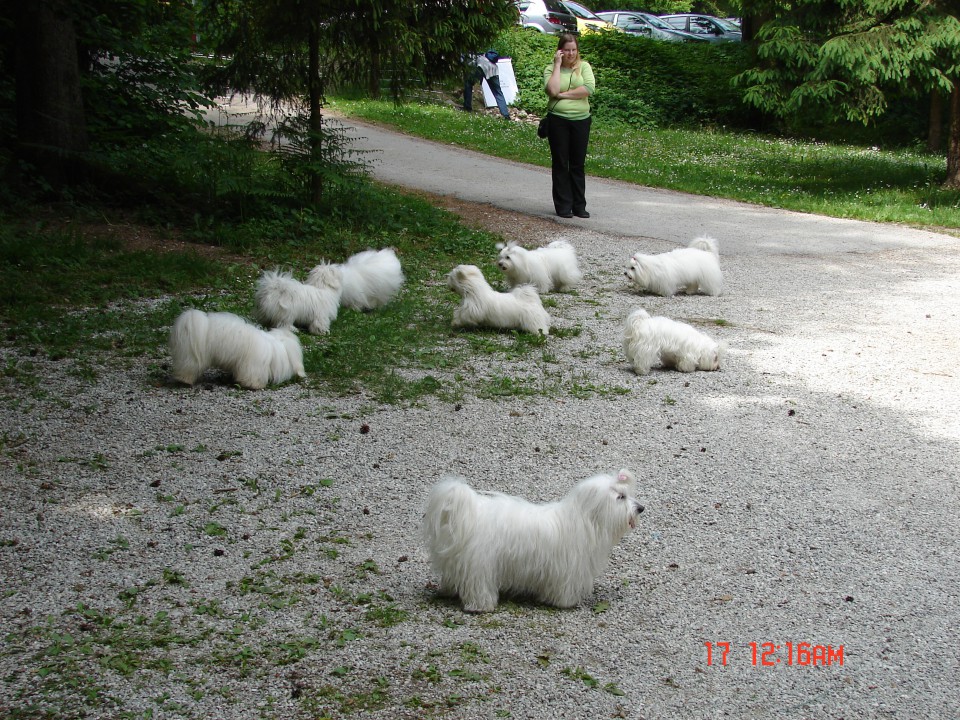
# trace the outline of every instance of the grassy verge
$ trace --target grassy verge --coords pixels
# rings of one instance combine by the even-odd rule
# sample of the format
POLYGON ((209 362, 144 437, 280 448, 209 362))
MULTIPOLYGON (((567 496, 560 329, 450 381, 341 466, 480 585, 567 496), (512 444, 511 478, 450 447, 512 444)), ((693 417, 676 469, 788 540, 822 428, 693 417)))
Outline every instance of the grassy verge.
MULTIPOLYGON (((37 358, 69 362, 68 373, 93 383, 107 369, 145 357, 152 359, 148 378, 157 385, 170 382, 166 335, 175 317, 187 307, 254 317, 253 290, 262 268, 279 267, 292 269, 299 278, 322 259, 337 261, 368 247, 396 247, 407 279, 399 298, 375 312, 363 313, 342 308, 328 335, 301 335, 307 374, 304 387, 342 395, 364 392, 374 401, 407 404, 429 394, 457 401, 465 392, 488 393, 490 381, 459 369, 478 353, 508 359, 548 354, 545 340, 512 333, 464 333, 452 331, 449 321, 458 298, 446 287, 445 274, 459 262, 476 264, 493 279, 496 236, 464 227, 456 217, 425 202, 359 181, 351 189, 353 207, 349 217, 331 217, 302 210, 280 219, 258 219, 237 223, 220 222, 210 230, 123 223, 104 224, 101 218, 85 218, 77 207, 70 222, 0 218, 0 322, 6 343, 19 349, 0 364, 10 402, 19 395, 14 388, 28 388, 36 399, 46 394, 37 358), (153 235, 151 243, 130 242, 144 233, 153 235), (172 242, 170 235, 196 242, 172 242)), ((499 394, 525 394, 528 388, 499 388, 499 394)))
MULTIPOLYGON (((960 232, 960 192, 941 189, 940 184, 945 175, 945 158, 911 149, 890 150, 801 141, 719 130, 642 130, 597 118, 593 126, 587 167, 590 174, 646 185, 837 217, 896 223, 960 232)), ((390 102, 338 100, 331 106, 339 112, 392 126, 415 135, 522 162, 547 166, 550 156, 545 142, 536 138, 533 126, 523 123, 508 124, 495 117, 463 113, 451 107, 415 102, 398 108, 390 102)))

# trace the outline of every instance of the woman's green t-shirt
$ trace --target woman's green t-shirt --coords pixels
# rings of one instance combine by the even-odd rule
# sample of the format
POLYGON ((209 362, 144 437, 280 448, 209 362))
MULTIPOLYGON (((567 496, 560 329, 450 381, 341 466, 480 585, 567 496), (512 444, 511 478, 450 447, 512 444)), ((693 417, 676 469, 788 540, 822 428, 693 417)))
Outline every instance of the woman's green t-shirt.
MULTIPOLYGON (((561 67, 560 89, 564 92, 582 86, 586 86, 592 95, 595 90, 595 79, 592 68, 588 62, 581 60, 579 71, 561 67)), ((562 99, 558 101, 549 99, 548 106, 550 112, 570 120, 581 120, 590 116, 589 96, 581 99, 562 99)), ((551 64, 544 69, 544 87, 553 73, 553 65, 551 64)))

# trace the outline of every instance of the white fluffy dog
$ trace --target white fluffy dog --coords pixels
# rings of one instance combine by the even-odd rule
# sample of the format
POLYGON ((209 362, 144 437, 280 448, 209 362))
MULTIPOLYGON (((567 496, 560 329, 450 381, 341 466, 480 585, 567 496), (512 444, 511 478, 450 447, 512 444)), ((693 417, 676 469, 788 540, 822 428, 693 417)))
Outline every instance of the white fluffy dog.
POLYGON ((518 245, 513 241, 506 244, 499 243, 495 246, 499 249, 497 265, 503 272, 509 286, 514 287, 525 284, 533 284, 541 294, 554 290, 567 291, 579 284, 582 279, 573 245, 564 240, 557 240, 544 247, 528 250, 518 245))
POLYGON ((230 313, 222 312, 206 313, 194 309, 184 311, 176 320, 171 330, 169 341, 174 379, 191 386, 205 370, 215 367, 228 371, 240 386, 250 389, 261 389, 270 384, 283 382, 295 376, 305 377, 301 345, 295 334, 290 329, 282 328, 265 331, 230 313))
POLYGON ((500 593, 531 596, 538 601, 563 608, 574 606, 593 591, 593 582, 606 568, 611 550, 634 525, 643 508, 634 498, 635 478, 625 469, 616 476, 600 475, 580 481, 562 500, 540 504, 500 493, 477 492, 459 478, 446 478, 435 485, 430 492, 423 523, 423 535, 434 571, 439 575, 440 594, 448 596, 458 595, 466 612, 487 612, 495 609, 500 593))
POLYGON ((322 269, 329 268, 338 273, 342 292, 340 301, 343 306, 357 310, 371 310, 385 305, 395 297, 404 281, 404 277, 400 262, 392 248, 386 248, 379 250, 368 250, 355 254, 341 264, 322 264, 314 268, 307 280, 309 284, 320 283, 328 283, 329 272, 322 269))
POLYGON ((296 326, 305 327, 311 334, 326 333, 337 316, 341 295, 340 277, 333 273, 328 281, 314 284, 298 282, 289 272, 265 271, 258 280, 255 296, 255 303, 258 319, 268 326, 292 329, 296 326))
POLYGON ((719 295, 722 288, 722 275, 719 263, 718 246, 715 239, 704 236, 693 239, 686 248, 678 248, 662 254, 648 255, 641 253, 634 254, 624 275, 641 290, 662 296, 672 296, 682 291, 688 294, 702 293, 713 296, 719 295))
POLYGON ((448 286, 462 297, 462 302, 454 312, 453 327, 489 327, 501 329, 517 329, 530 333, 548 335, 551 319, 543 305, 536 288, 531 285, 518 286, 509 292, 497 292, 489 285, 478 267, 471 265, 459 265, 448 274, 448 286))
POLYGON ((644 309, 638 308, 629 315, 625 324, 623 346, 626 357, 637 374, 646 375, 655 364, 673 368, 682 372, 691 372, 695 370, 715 371, 719 369, 722 347, 707 335, 684 323, 660 316, 651 317, 644 309))

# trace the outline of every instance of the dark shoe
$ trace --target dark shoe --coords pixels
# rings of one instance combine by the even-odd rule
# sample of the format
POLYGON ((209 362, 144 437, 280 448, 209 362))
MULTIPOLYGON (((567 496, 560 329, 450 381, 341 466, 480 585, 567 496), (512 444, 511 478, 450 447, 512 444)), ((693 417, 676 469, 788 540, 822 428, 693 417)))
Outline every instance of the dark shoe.
POLYGON ((559 217, 564 218, 572 218, 574 213, 570 212, 559 212, 559 211, 556 213, 559 217))
POLYGON ((584 218, 585 219, 590 218, 590 214, 588 211, 584 210, 580 210, 578 211, 574 211, 574 213, 573 214, 580 218, 584 218))

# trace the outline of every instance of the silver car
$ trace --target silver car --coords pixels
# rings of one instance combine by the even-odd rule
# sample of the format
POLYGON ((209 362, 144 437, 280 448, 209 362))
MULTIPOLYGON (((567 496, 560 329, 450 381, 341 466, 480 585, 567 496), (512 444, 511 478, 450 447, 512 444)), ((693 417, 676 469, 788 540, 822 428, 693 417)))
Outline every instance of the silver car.
POLYGON ((661 19, 676 29, 699 35, 710 41, 717 42, 738 42, 742 40, 741 28, 733 23, 715 16, 685 13, 679 14, 661 15, 661 19))
POLYGON ((565 32, 577 33, 577 23, 576 18, 563 4, 560 0, 519 0, 516 4, 520 13, 520 23, 523 28, 551 34, 557 34, 565 32))
POLYGON ((641 35, 653 39, 676 42, 684 41, 691 42, 702 42, 707 41, 705 37, 676 29, 657 16, 647 13, 632 11, 603 11, 595 14, 630 34, 641 35))

